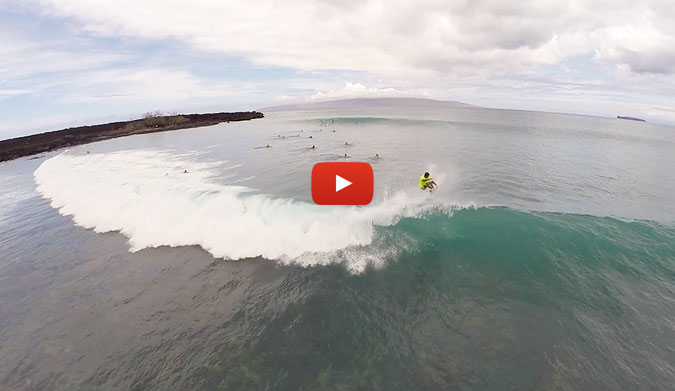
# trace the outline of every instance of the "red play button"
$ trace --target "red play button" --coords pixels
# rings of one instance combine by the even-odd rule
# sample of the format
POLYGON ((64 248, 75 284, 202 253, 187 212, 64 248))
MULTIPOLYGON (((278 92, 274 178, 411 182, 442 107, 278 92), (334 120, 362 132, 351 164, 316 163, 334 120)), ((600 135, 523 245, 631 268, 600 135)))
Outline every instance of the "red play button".
POLYGON ((372 201, 373 193, 373 173, 372 168, 368 163, 356 162, 325 162, 315 164, 312 171, 311 185, 312 197, 315 203, 321 205, 367 205, 372 201))

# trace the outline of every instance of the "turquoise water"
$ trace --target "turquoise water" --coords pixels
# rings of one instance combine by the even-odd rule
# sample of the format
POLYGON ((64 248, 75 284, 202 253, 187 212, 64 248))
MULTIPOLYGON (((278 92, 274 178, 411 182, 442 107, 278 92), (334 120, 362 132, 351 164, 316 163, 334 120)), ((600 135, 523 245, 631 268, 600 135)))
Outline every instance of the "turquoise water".
MULTIPOLYGON (((379 234, 383 246, 405 234, 418 242, 404 251, 383 270, 356 277, 347 275, 340 269, 312 270, 292 283, 307 296, 276 311, 259 311, 266 327, 246 332, 244 339, 256 343, 228 345, 217 359, 230 370, 205 375, 210 385, 224 385, 224 389, 261 388, 271 379, 280 382, 282 389, 634 389, 642 387, 666 389, 672 385, 673 365, 672 337, 675 230, 644 223, 628 223, 608 218, 547 213, 530 214, 503 208, 460 211, 450 219, 444 214, 431 214, 419 219, 406 219, 379 234)), ((247 312, 231 327, 245 330, 247 312)), ((262 300, 276 302, 276 297, 262 300)))
POLYGON ((592 117, 480 109, 435 111, 373 108, 349 111, 270 112, 264 120, 117 139, 0 165, 1 197, 0 240, 0 385, 8 389, 90 389, 339 390, 343 389, 430 390, 554 389, 558 390, 671 389, 675 375, 675 132, 669 127, 592 117), (367 207, 322 207, 311 204, 309 176, 313 162, 328 161, 370 161, 375 173, 375 201, 367 207), (441 186, 433 196, 416 188, 417 177, 428 170, 441 186))

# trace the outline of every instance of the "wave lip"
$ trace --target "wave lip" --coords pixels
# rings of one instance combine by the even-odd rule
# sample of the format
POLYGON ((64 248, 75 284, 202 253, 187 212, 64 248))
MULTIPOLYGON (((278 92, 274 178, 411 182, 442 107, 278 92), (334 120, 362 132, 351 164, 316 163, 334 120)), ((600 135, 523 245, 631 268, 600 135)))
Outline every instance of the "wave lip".
MULTIPOLYGON (((398 193, 381 202, 365 207, 326 207, 290 199, 254 193, 249 187, 219 184, 213 179, 223 172, 225 162, 196 162, 186 155, 176 155, 166 151, 124 151, 106 154, 77 155, 64 153, 46 161, 33 173, 38 192, 65 216, 70 216, 77 225, 99 232, 119 231, 129 239, 131 252, 153 247, 199 245, 214 256, 233 260, 257 257, 304 265, 325 264, 326 256, 307 256, 316 253, 329 253, 351 247, 366 246, 372 243, 376 226, 392 225, 401 217, 420 214, 426 195, 398 193)), ((364 270, 363 257, 356 262, 355 270, 364 270)))

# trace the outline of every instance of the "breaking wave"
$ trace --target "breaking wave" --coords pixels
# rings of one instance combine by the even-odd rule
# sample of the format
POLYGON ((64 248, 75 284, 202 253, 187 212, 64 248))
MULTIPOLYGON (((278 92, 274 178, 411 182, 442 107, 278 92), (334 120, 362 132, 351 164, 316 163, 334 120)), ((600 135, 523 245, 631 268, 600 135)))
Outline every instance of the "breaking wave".
POLYGON ((367 248, 373 241, 377 226, 390 226, 403 217, 414 217, 436 206, 429 204, 427 194, 399 192, 366 207, 348 206, 326 207, 307 202, 257 193, 251 188, 220 183, 224 177, 236 183, 231 174, 237 166, 222 162, 196 162, 193 156, 163 151, 144 150, 82 155, 63 153, 44 162, 34 173, 37 189, 62 215, 71 216, 76 224, 99 233, 117 231, 129 238, 131 252, 153 247, 198 245, 216 257, 234 260, 261 256, 287 263, 306 265, 346 262, 351 270, 361 271, 369 264, 381 263, 383 257, 390 256, 393 250, 367 248), (189 174, 184 173, 184 167, 190 167, 189 174))

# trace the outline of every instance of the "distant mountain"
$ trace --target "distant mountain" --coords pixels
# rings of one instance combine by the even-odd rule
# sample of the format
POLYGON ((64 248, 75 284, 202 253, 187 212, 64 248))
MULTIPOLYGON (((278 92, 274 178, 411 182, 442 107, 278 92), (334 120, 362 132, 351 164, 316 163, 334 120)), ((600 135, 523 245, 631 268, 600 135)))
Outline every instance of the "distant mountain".
POLYGON ((357 98, 353 99, 348 99, 303 103, 272 106, 260 109, 262 112, 269 111, 309 110, 316 109, 337 109, 389 107, 404 107, 427 108, 475 108, 479 106, 471 105, 456 101, 442 101, 430 99, 418 98, 357 98))

